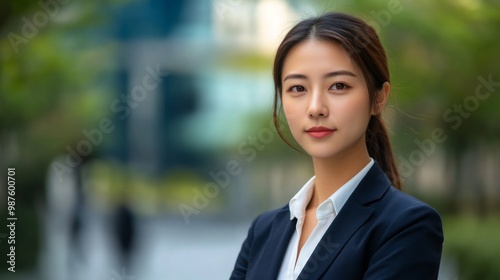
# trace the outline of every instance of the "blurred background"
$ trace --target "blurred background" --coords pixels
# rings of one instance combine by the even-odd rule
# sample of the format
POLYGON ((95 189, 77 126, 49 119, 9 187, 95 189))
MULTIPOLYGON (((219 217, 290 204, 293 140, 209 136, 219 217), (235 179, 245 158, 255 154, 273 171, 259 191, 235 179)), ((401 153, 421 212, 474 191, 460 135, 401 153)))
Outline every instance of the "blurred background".
POLYGON ((180 279, 228 279, 251 220, 262 211, 284 205, 313 174, 309 159, 281 142, 271 123, 273 89, 271 76, 273 55, 282 37, 297 21, 329 11, 349 12, 364 19, 377 29, 389 56, 392 79, 391 105, 385 111, 406 191, 434 206, 442 215, 445 233, 444 255, 439 279, 500 279, 500 119, 500 58, 500 2, 493 0, 430 1, 390 0, 363 1, 233 0, 190 0, 182 1, 138 0, 83 1, 75 0, 7 0, 0 2, 0 221, 1 279, 68 279, 127 280, 180 279), (9 235, 7 216, 8 168, 15 168, 15 273, 8 271, 9 235))

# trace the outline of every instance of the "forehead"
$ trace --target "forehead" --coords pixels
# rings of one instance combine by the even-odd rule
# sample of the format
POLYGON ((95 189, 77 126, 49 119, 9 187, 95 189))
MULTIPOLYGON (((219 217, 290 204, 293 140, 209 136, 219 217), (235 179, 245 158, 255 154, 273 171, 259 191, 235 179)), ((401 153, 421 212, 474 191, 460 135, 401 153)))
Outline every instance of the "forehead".
POLYGON ((361 72, 346 50, 339 43, 323 40, 309 39, 299 43, 290 50, 284 61, 282 75, 282 80, 287 74, 294 73, 298 73, 306 75, 322 74, 333 71, 344 70, 350 71, 361 77, 361 72))

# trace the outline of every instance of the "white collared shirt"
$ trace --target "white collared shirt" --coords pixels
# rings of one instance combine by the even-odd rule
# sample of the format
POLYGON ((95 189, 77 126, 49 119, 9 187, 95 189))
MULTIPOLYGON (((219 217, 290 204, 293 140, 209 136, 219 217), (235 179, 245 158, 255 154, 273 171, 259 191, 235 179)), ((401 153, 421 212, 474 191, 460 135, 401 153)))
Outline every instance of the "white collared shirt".
POLYGON ((296 229, 291 238, 283 260, 277 280, 286 280, 297 279, 308 260, 321 239, 347 200, 375 162, 370 157, 370 162, 353 177, 336 191, 329 198, 319 205, 316 211, 316 215, 318 222, 303 246, 297 258, 299 241, 301 236, 306 209, 313 194, 315 178, 314 176, 309 180, 289 202, 290 214, 290 220, 297 218, 296 229))

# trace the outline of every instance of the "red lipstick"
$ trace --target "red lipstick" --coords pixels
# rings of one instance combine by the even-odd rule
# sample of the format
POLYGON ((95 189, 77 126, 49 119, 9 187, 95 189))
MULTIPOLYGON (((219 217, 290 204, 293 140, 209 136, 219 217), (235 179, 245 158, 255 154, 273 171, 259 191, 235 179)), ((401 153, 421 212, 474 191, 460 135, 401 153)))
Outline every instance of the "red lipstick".
POLYGON ((306 130, 306 133, 315 138, 322 138, 332 134, 335 130, 320 126, 315 126, 306 130))

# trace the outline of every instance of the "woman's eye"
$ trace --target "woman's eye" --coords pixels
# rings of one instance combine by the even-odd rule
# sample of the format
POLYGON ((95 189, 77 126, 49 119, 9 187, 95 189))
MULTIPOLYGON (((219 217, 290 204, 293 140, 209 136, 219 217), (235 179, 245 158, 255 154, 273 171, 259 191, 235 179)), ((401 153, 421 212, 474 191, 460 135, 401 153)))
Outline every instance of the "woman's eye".
POLYGON ((336 83, 334 84, 333 84, 331 88, 334 90, 344 90, 348 88, 348 86, 346 84, 342 83, 336 83))
POLYGON ((301 92, 305 91, 305 88, 302 86, 292 86, 290 89, 290 91, 295 92, 301 92))

